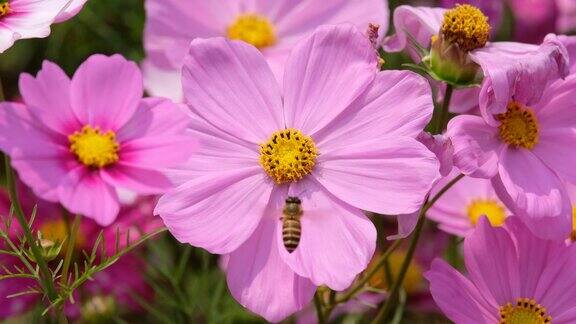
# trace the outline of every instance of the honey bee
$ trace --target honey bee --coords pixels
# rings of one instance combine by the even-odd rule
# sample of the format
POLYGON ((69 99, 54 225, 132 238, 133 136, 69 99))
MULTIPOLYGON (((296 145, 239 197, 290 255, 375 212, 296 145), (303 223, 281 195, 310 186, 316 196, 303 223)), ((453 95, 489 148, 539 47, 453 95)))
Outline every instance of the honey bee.
POLYGON ((282 234, 283 242, 284 246, 289 253, 292 253, 298 246, 300 241, 301 235, 301 224, 300 219, 303 213, 301 205, 301 200, 296 197, 288 197, 285 201, 285 205, 283 210, 282 225, 282 234))

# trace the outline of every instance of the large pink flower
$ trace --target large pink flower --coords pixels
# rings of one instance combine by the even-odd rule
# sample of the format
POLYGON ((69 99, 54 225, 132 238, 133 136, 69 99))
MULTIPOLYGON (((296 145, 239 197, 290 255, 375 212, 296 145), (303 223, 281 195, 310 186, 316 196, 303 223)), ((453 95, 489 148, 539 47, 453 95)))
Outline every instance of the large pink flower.
POLYGON ((551 323, 574 323, 576 319, 576 294, 572 288, 576 285, 576 277, 573 270, 576 265, 576 245, 567 245, 563 242, 544 240, 535 236, 515 217, 508 217, 505 227, 491 227, 485 217, 481 220, 477 229, 465 239, 464 248, 465 261, 468 277, 464 276, 440 259, 434 261, 431 270, 424 275, 430 281, 432 297, 448 318, 458 324, 499 323, 551 323))
MULTIPOLYGON (((541 99, 544 83, 568 75, 568 57, 565 49, 555 35, 548 35, 541 45, 536 45, 508 42, 494 42, 469 52, 470 59, 478 64, 483 71, 484 77, 481 87, 457 91, 452 107, 453 112, 464 112, 473 108, 479 104, 482 114, 489 123, 497 124, 492 118, 492 114, 503 113, 509 101, 514 98, 530 105, 541 99)), ((437 35, 441 27, 446 9, 425 7, 413 7, 404 5, 397 8, 394 13, 394 23, 396 34, 384 39, 383 47, 385 51, 396 52, 406 49, 410 50, 414 59, 419 59, 411 49, 409 42, 409 37, 413 37, 419 45, 425 48, 430 48, 432 36, 437 35)))
POLYGON ((173 177, 180 185, 160 199, 156 211, 177 239, 219 254, 229 254, 227 265, 228 283, 232 294, 240 303, 271 321, 278 321, 307 304, 314 294, 315 286, 326 285, 337 290, 344 290, 367 265, 375 250, 376 234, 374 226, 360 210, 368 210, 384 214, 411 213, 419 208, 433 181, 439 177, 439 164, 434 155, 415 139, 431 118, 432 108, 431 91, 426 80, 413 73, 405 71, 378 72, 376 53, 367 38, 351 24, 321 28, 294 47, 287 61, 284 77, 284 97, 262 53, 246 43, 219 38, 193 40, 183 71, 184 91, 191 110, 198 115, 191 130, 204 146, 182 169, 173 171, 173 177), (282 210, 289 195, 301 199, 301 238, 296 250, 289 254, 282 240, 282 210))
MULTIPOLYGON (((439 223, 439 228, 448 233, 460 236, 464 236, 474 229, 481 216, 487 216, 491 224, 495 226, 502 225, 509 212, 503 203, 501 202, 491 184, 490 180, 470 177, 464 177, 455 184, 428 210, 427 215, 429 218, 439 223)), ((437 183, 432 191, 431 195, 433 195, 443 188, 446 184, 457 176, 460 172, 454 172, 449 176, 444 178, 437 183)))
MULTIPOLYGON (((447 134, 452 140, 454 148, 455 165, 464 173, 476 177, 491 179, 499 196, 515 214, 519 214, 536 235, 552 239, 563 239, 568 236, 572 219, 570 204, 563 181, 576 183, 576 154, 572 153, 571 146, 576 140, 576 114, 574 98, 576 91, 576 75, 572 74, 565 80, 559 80, 547 85, 540 85, 543 95, 539 101, 528 104, 520 99, 515 99, 509 102, 506 113, 494 116, 498 123, 495 127, 478 116, 457 116, 449 122, 447 134)), ((535 84, 530 88, 535 90, 535 84)))
POLYGON ((27 74, 21 75, 20 88, 24 103, 4 103, 0 105, 0 149, 11 157, 13 166, 18 172, 23 182, 30 186, 39 197, 54 202, 59 201, 70 211, 93 219, 102 226, 114 221, 119 210, 119 205, 116 188, 126 188, 141 194, 163 193, 171 184, 161 171, 165 168, 174 166, 188 158, 194 142, 184 133, 190 119, 181 107, 164 99, 143 99, 142 78, 136 65, 117 55, 110 57, 95 54, 82 64, 71 81, 58 66, 46 61, 42 69, 35 78, 27 74))
POLYGON ((181 88, 181 68, 191 40, 198 38, 217 37, 222 36, 245 41, 259 47, 277 78, 281 78, 283 74, 283 67, 290 51, 297 41, 313 31, 316 27, 324 24, 353 23, 362 31, 366 30, 369 23, 381 24, 380 35, 387 33, 389 11, 386 0, 332 0, 327 2, 323 0, 267 0, 261 1, 244 0, 216 1, 194 0, 146 0, 147 20, 144 39, 147 57, 144 67, 146 89, 154 95, 165 96, 178 101, 183 99, 181 88))
POLYGON ((4 52, 14 44, 14 42, 20 39, 35 38, 42 38, 47 37, 50 33, 50 26, 64 10, 70 0, 8 0, 0 4, 0 53, 4 52))

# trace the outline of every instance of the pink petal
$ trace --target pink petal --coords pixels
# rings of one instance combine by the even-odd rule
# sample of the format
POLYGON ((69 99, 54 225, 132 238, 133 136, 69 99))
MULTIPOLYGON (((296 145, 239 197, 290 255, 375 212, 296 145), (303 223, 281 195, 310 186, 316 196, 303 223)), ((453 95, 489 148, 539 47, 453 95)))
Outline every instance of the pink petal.
POLYGON ((540 132, 543 133, 552 130, 552 132, 560 128, 565 129, 574 129, 576 122, 576 115, 573 108, 575 104, 574 94, 574 90, 576 86, 576 74, 572 74, 563 80, 558 80, 548 85, 545 90, 541 100, 532 107, 536 114, 536 118, 538 122, 540 132))
POLYGON ((412 72, 406 71, 383 71, 378 74, 369 89, 350 105, 345 112, 339 116, 314 137, 317 144, 324 147, 330 146, 331 151, 337 147, 343 147, 369 139, 373 139, 388 136, 408 136, 414 138, 420 134, 432 117, 433 107, 431 88, 427 80, 412 72), (407 92, 412 94, 406 97, 407 92))
POLYGON ((118 187, 132 190, 137 193, 145 195, 154 194, 162 194, 172 187, 172 184, 164 174, 158 170, 152 170, 122 163, 118 163, 112 167, 101 170, 101 175, 105 182, 114 187, 118 187))
POLYGON ((486 217, 482 217, 479 222, 474 232, 467 237, 464 243, 464 251, 465 263, 471 279, 481 292, 484 297, 492 304, 503 305, 520 297, 520 289, 521 283, 519 275, 519 266, 514 243, 508 234, 506 230, 501 227, 492 227, 486 217))
POLYGON ((289 0, 277 1, 259 0, 259 6, 263 12, 267 13, 276 24, 280 41, 284 38, 299 35, 303 36, 309 33, 315 26, 339 24, 347 22, 353 23, 362 31, 366 31, 369 23, 373 23, 381 25, 380 32, 381 36, 386 34, 388 28, 389 12, 387 1, 375 0, 337 0, 328 2, 321 0, 293 1, 289 0))
POLYGON ((19 88, 25 103, 37 114, 44 124, 53 130, 67 136, 83 126, 78 120, 70 104, 70 80, 66 74, 55 64, 45 60, 41 69, 35 78, 28 74, 21 74, 19 84, 19 88))
POLYGON ((119 211, 119 204, 117 195, 115 190, 101 179, 99 172, 85 168, 84 166, 79 166, 68 174, 62 181, 58 189, 60 201, 64 207, 72 213, 79 214, 92 219, 101 226, 109 226, 116 218, 119 211))
POLYGON ((72 80, 71 87, 71 99, 72 107, 77 117, 82 123, 99 127, 103 130, 117 130, 125 124, 134 114, 142 98, 143 92, 142 77, 136 64, 127 60, 120 55, 106 56, 97 54, 90 57, 79 67, 72 80))
POLYGON ((210 1, 194 0, 190 1, 172 0, 150 0, 145 2, 147 18, 144 35, 144 43, 148 57, 155 64, 165 68, 179 69, 182 65, 190 43, 194 38, 223 36, 228 25, 233 22, 240 10, 238 2, 222 1, 210 1))
POLYGON ((292 253, 288 253, 282 242, 282 221, 277 221, 277 238, 281 257, 298 275, 309 278, 315 286, 326 285, 332 289, 341 291, 349 287, 357 275, 365 270, 375 251, 376 237, 376 230, 372 222, 357 209, 351 207, 331 195, 323 188, 312 180, 304 180, 290 187, 291 195, 298 196, 302 201, 302 208, 304 212, 301 218, 301 237, 298 247, 292 253))
POLYGON ((117 138, 120 143, 120 158, 123 163, 145 168, 158 169, 177 166, 186 161, 197 148, 197 143, 194 137, 188 133, 188 127, 192 123, 192 119, 183 106, 175 104, 170 101, 157 98, 149 98, 141 101, 138 111, 117 133, 117 138))
POLYGON ((480 291, 467 279, 441 259, 437 259, 432 262, 431 270, 425 274, 426 279, 430 282, 430 290, 435 302, 449 319, 457 323, 465 324, 494 323, 498 321, 498 310, 493 304, 489 304, 483 297, 483 292, 480 291))
MULTIPOLYGON (((277 219, 270 217, 264 217, 259 226, 248 240, 230 255, 227 265, 227 281, 232 296, 241 304, 250 310, 262 316, 267 320, 273 322, 279 322, 308 305, 312 299, 316 288, 309 280, 298 275, 284 262, 279 253, 280 247, 276 238, 281 233, 277 233, 277 219)), ((271 202, 272 210, 279 210, 285 196, 276 193, 271 202)))
POLYGON ((220 130, 199 117, 192 118, 192 122, 189 132, 190 136, 199 142, 199 148, 185 164, 172 169, 169 173, 171 180, 177 184, 181 184, 192 178, 204 175, 207 173, 220 173, 224 171, 241 169, 251 167, 262 168, 259 164, 259 147, 254 144, 247 143, 220 130))
POLYGON ((450 120, 446 134, 451 140, 454 150, 454 164, 463 173, 474 177, 489 178, 493 177, 497 173, 498 161, 498 154, 504 149, 505 145, 499 138, 498 129, 485 123, 482 118, 475 116, 467 116, 461 115, 450 120))
POLYGON ((144 81, 144 88, 150 95, 168 98, 176 102, 183 102, 184 98, 182 89, 181 78, 181 71, 176 69, 164 68, 157 66, 150 60, 145 60, 141 65, 144 81))
POLYGON ((420 208, 433 183, 440 177, 439 170, 439 163, 434 154, 423 145, 414 139, 405 137, 398 137, 393 139, 384 137, 370 141, 366 141, 331 152, 326 152, 319 156, 313 175, 329 192, 345 202, 357 208, 382 214, 391 215, 412 213, 420 208))
MULTIPOLYGON (((559 35, 558 38, 561 42, 566 48, 569 56, 570 69, 571 73, 575 73, 576 71, 576 36, 571 36, 559 35)), ((576 15, 576 4, 574 4, 575 11, 574 12, 576 15)), ((562 0, 565 1, 572 1, 570 0, 562 0)))
POLYGON ((161 197, 154 213, 160 215, 173 235, 180 241, 204 248, 212 253, 223 254, 232 252, 245 242, 255 230, 263 216, 270 197, 273 186, 267 176, 262 172, 260 167, 248 168, 209 174, 189 181, 170 191, 161 197))
POLYGON ((0 26, 0 54, 5 52, 8 49, 13 46, 14 42, 22 38, 23 37, 19 34, 10 29, 9 27, 5 26, 0 26))
POLYGON ((68 0, 68 2, 67 6, 63 8, 63 9, 56 18, 55 23, 59 23, 63 22, 72 18, 80 12, 85 4, 88 0, 68 0))
POLYGON ((12 14, 2 18, 2 25, 8 27, 18 35, 18 38, 42 38, 47 37, 50 33, 50 26, 56 17, 65 6, 69 0, 11 0, 10 3, 12 14))
POLYGON ((32 187, 37 195, 45 199, 53 201, 57 199, 56 189, 67 173, 71 164, 75 165, 72 155, 64 144, 67 140, 62 136, 49 130, 38 120, 32 116, 29 108, 21 104, 7 102, 0 104, 0 149, 11 158, 12 165, 18 172, 23 182, 32 187))
POLYGON ((408 48, 413 59, 418 62, 421 59, 411 47, 409 36, 414 38, 421 47, 429 48, 432 36, 439 33, 443 18, 446 9, 440 8, 418 7, 414 7, 406 5, 402 5, 395 9, 393 19, 396 34, 385 38, 383 44, 383 49, 388 52, 398 52, 408 48))
POLYGON ((192 110, 217 127, 232 135, 253 143, 260 143, 266 141, 274 131, 284 128, 280 90, 272 73, 268 67, 261 53, 255 48, 243 42, 226 40, 221 37, 211 39, 195 39, 185 60, 183 72, 183 80, 184 92, 187 102, 192 110))
POLYGON ((520 216, 525 223, 536 235, 546 239, 565 240, 570 233, 572 221, 572 210, 565 186, 555 173, 551 170, 531 152, 523 149, 506 149, 500 159, 499 172, 502 184, 513 204, 510 208, 516 215, 520 216))
POLYGON ((499 42, 491 43, 470 53, 470 57, 481 66, 485 76, 480 94, 480 105, 481 113, 489 124, 499 125, 492 115, 506 112, 506 108, 510 100, 514 99, 529 106, 539 101, 548 82, 565 76, 569 73, 568 68, 568 55, 564 47, 555 35, 549 35, 540 46, 526 44, 506 42, 499 42))
POLYGON ((399 215, 396 217, 398 226, 398 233, 394 235, 387 236, 387 240, 394 240, 403 239, 407 237, 412 233, 415 228, 417 224, 420 211, 418 211, 408 214, 399 215))
POLYGON ((353 103, 369 86, 376 76, 377 62, 376 52, 366 37, 352 25, 347 24, 335 26, 324 26, 319 28, 312 34, 294 47, 286 64, 284 78, 284 97, 286 126, 297 128, 307 135, 313 135, 327 125, 353 103))
POLYGON ((442 176, 447 176, 452 170, 454 165, 453 161, 454 149, 451 141, 449 137, 442 134, 432 135, 424 131, 423 131, 417 136, 417 140, 426 146, 429 150, 435 154, 438 159, 440 163, 440 172, 442 176))

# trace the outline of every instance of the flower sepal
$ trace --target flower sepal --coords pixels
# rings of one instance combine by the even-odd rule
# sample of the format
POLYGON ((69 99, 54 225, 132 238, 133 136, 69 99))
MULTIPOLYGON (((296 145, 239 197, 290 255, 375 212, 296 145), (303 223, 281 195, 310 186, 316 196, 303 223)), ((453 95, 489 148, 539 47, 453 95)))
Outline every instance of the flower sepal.
POLYGON ((483 74, 479 65, 473 61, 467 52, 461 49, 457 43, 451 43, 445 40, 444 36, 441 33, 432 37, 432 44, 430 54, 422 58, 422 63, 426 68, 428 74, 434 79, 451 85, 457 88, 464 88, 479 85, 483 78, 483 74))

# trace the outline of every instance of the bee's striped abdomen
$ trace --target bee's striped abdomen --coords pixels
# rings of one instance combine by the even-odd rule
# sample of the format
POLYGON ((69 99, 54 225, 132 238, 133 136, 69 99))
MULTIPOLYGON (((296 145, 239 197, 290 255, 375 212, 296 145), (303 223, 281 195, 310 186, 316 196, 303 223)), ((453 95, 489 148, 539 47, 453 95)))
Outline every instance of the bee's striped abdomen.
POLYGON ((291 254, 298 246, 300 241, 301 235, 301 225, 299 217, 292 218, 284 216, 283 220, 282 231, 283 243, 287 251, 291 254))

